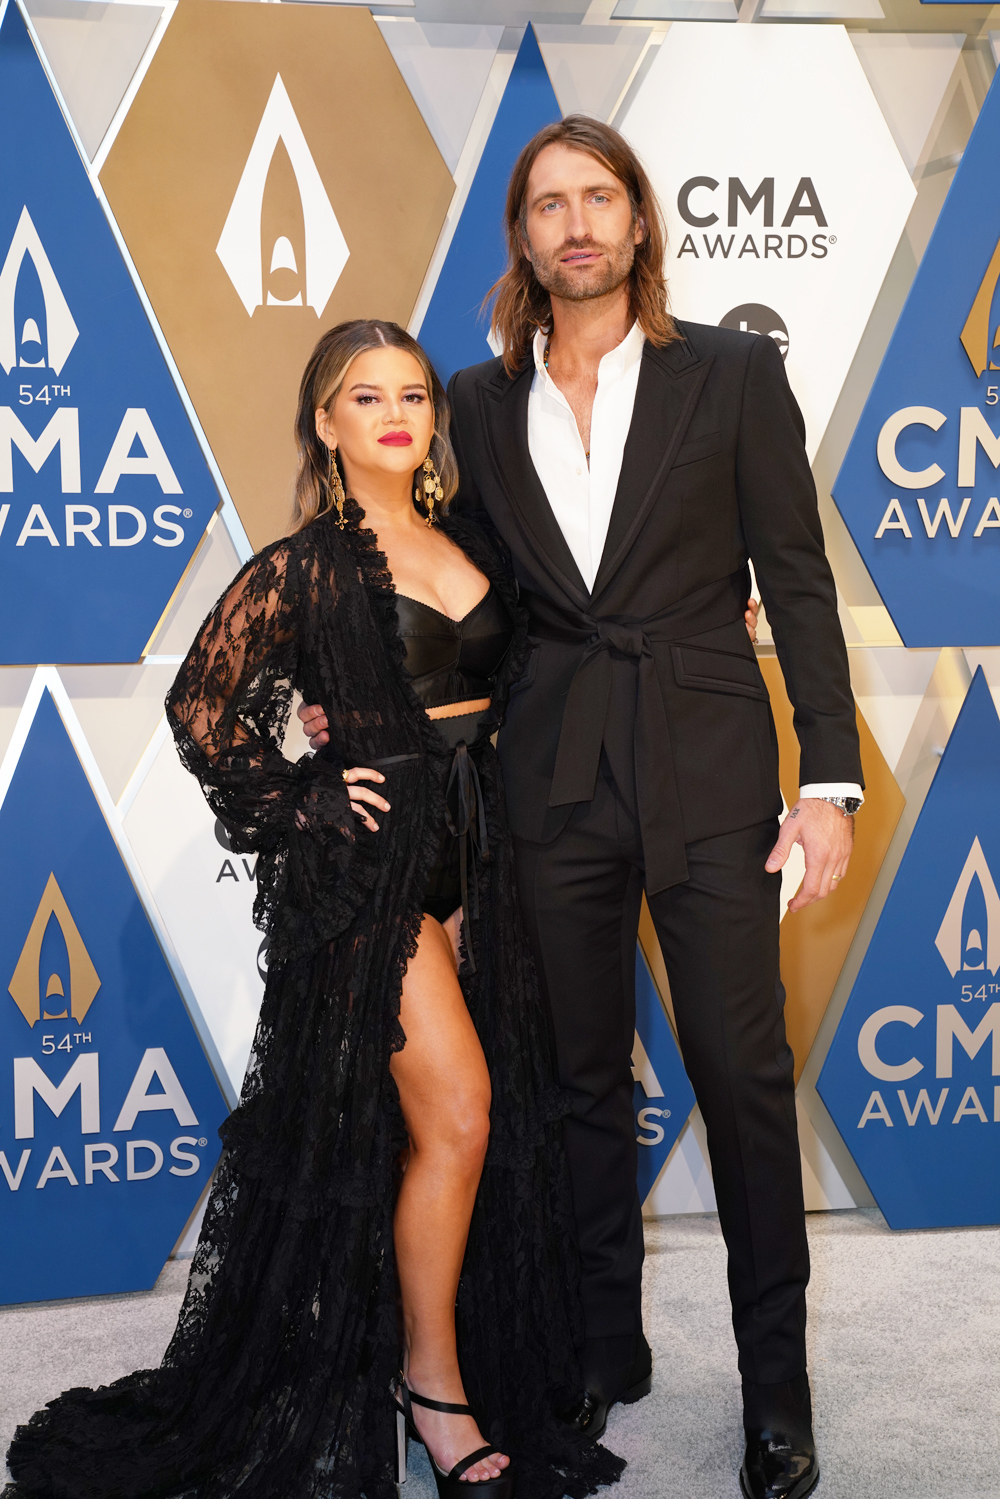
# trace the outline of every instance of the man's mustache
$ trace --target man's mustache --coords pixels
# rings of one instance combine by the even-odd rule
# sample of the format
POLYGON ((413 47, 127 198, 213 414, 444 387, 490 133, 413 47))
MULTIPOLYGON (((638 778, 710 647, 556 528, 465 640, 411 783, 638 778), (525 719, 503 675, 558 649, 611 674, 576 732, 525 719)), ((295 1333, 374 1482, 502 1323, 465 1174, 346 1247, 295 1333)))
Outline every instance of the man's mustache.
POLYGON ((557 257, 573 251, 587 250, 592 251, 603 251, 606 247, 590 238, 582 240, 568 239, 556 253, 557 257))

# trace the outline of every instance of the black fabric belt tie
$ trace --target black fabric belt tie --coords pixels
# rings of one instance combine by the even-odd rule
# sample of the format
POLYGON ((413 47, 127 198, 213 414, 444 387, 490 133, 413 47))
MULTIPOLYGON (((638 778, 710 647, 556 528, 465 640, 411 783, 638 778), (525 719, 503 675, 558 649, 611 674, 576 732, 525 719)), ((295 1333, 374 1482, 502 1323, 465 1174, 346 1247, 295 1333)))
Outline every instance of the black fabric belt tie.
POLYGON ((571 606, 563 607, 539 594, 521 593, 530 613, 529 633, 542 640, 584 644, 584 650, 567 694, 548 805, 554 807, 593 800, 606 728, 614 672, 625 670, 636 672, 636 711, 633 747, 637 811, 643 847, 647 892, 654 894, 688 878, 682 818, 665 708, 652 647, 687 638, 741 619, 749 593, 749 573, 746 566, 644 619, 624 616, 597 619, 571 606))
POLYGON ((455 749, 445 792, 445 818, 448 831, 459 840, 461 898, 467 957, 470 971, 475 972, 476 966, 471 938, 470 915, 478 920, 479 914, 478 872, 481 862, 488 861, 490 854, 484 802, 478 770, 465 742, 461 740, 455 749), (469 884, 470 866, 472 875, 471 905, 469 884))

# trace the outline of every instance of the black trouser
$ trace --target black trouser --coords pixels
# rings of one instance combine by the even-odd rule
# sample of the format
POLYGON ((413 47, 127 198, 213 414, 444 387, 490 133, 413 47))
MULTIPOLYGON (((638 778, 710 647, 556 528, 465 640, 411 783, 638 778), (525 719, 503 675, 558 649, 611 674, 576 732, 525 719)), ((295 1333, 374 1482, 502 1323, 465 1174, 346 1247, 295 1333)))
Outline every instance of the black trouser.
MULTIPOLYGON (((687 845, 689 879, 648 900, 668 972, 683 1059, 705 1122, 720 1218, 729 1256, 729 1283, 741 1374, 762 1384, 789 1380, 805 1369, 805 1292, 809 1271, 795 1109, 792 1054, 786 1040, 778 962, 780 875, 766 875, 763 865, 776 837, 777 820, 687 845)), ((515 839, 519 890, 540 977, 551 1011, 561 1083, 574 1099, 566 1135, 581 1253, 587 1337, 624 1335, 641 1327, 642 1220, 636 1182, 637 1154, 630 1061, 635 1021, 634 963, 643 878, 642 851, 636 819, 603 757, 594 800, 575 807, 563 832, 546 846, 515 839)))

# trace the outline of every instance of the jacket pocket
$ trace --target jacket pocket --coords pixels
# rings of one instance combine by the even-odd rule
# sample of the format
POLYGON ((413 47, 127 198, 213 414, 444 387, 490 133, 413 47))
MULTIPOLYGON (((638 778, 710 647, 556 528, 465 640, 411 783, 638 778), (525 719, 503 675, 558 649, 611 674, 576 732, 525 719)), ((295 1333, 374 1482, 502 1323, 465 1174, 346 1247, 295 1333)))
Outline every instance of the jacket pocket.
POLYGON ((682 444, 673 465, 674 468, 712 456, 720 451, 722 447, 722 436, 721 431, 716 431, 697 438, 690 439, 682 444))
POLYGON ((722 650, 683 644, 671 644, 671 652, 675 681, 682 687, 748 697, 761 702, 770 702, 769 695, 755 659, 722 650))

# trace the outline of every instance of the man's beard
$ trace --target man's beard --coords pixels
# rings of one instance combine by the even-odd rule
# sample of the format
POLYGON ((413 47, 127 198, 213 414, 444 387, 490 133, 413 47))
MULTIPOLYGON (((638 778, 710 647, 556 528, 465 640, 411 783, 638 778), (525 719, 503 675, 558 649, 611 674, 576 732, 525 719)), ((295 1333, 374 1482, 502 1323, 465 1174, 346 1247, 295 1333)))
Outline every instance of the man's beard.
POLYGON ((614 292, 627 281, 633 268, 635 252, 633 229, 617 244, 601 244, 591 239, 565 241, 556 251, 546 254, 532 247, 532 266, 538 282, 550 295, 571 301, 582 301, 598 298, 614 292), (571 271, 561 265, 561 259, 568 251, 589 250, 603 252, 606 259, 585 271, 578 269, 571 271))

